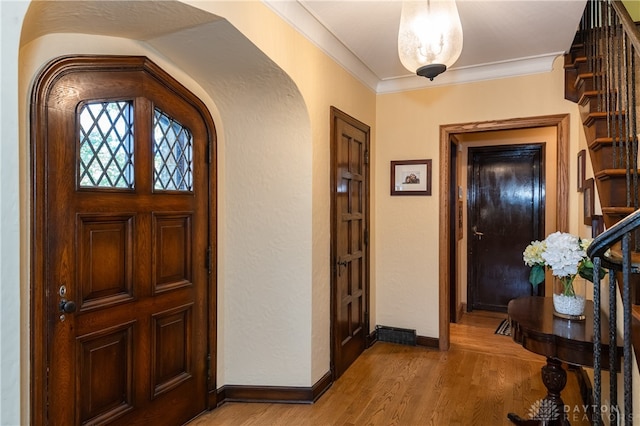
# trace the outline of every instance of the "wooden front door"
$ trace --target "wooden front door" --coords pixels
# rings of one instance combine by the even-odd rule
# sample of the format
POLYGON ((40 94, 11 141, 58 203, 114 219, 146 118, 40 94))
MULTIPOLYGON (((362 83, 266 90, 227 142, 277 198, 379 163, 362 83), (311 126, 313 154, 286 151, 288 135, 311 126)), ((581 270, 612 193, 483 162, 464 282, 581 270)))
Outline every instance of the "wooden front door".
POLYGON ((331 237, 332 281, 332 367, 334 379, 338 378, 365 349, 369 328, 368 302, 369 264, 368 229, 369 217, 369 169, 368 164, 369 142, 369 127, 332 107, 331 111, 332 199, 332 233, 331 237))
MULTIPOLYGON (((530 268, 523 264, 522 254, 527 245, 533 240, 544 238, 544 190, 543 145, 514 145, 509 146, 469 148, 468 249, 468 310, 480 309, 506 312, 507 304, 511 299, 532 294, 532 287, 528 280, 530 268)), ((538 286, 542 292, 544 286, 538 286)))
POLYGON ((50 66, 43 74, 36 90, 34 161, 35 176, 34 199, 35 206, 36 294, 43 297, 34 312, 45 319, 34 323, 44 348, 36 351, 36 364, 47 372, 36 371, 36 388, 42 385, 43 393, 35 397, 35 421, 57 425, 104 424, 181 424, 205 410, 207 400, 208 314, 210 296, 210 252, 212 231, 210 227, 209 156, 214 137, 212 124, 183 87, 144 58, 66 58, 50 66))

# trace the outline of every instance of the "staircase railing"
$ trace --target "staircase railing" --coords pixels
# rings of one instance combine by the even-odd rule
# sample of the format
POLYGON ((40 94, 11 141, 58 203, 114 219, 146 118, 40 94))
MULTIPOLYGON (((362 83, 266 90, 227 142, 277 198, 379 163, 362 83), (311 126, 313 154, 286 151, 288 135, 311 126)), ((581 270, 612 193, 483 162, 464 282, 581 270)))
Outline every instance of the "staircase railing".
POLYGON ((638 126, 637 95, 638 77, 637 66, 640 62, 638 54, 640 50, 640 33, 623 4, 618 0, 590 0, 587 5, 579 33, 583 36, 589 69, 593 76, 594 90, 597 94, 596 103, 597 112, 604 115, 607 120, 607 132, 612 141, 613 148, 612 163, 608 166, 614 169, 624 169, 626 177, 626 197, 627 207, 639 208, 638 191, 638 141, 637 130, 638 126))
MULTIPOLYGON (((631 288, 632 274, 640 273, 637 267, 633 265, 632 258, 639 244, 640 214, 638 207, 638 127, 637 92, 639 73, 636 69, 639 63, 640 39, 636 26, 622 3, 616 0, 590 0, 587 5, 578 34, 584 46, 593 83, 589 115, 597 115, 606 120, 607 137, 611 140, 611 163, 598 173, 594 170, 597 184, 615 175, 621 178, 620 187, 624 181, 627 208, 632 208, 635 212, 611 226, 594 240, 587 253, 594 262, 594 400, 593 424, 601 424, 605 411, 611 424, 633 425, 632 379, 633 375, 632 328, 632 295, 631 288), (601 352, 602 290, 608 288, 608 318, 609 358, 611 365, 603 366, 601 352), (620 366, 616 366, 618 341, 619 302, 622 307, 623 387, 623 410, 620 414, 616 371, 620 372, 620 366), (604 404, 602 400, 602 369, 610 371, 608 403, 604 404), (608 279, 601 283, 599 273, 601 268, 609 269, 608 279)), ((598 184, 599 191, 611 188, 598 184)))
POLYGON ((633 374, 632 331, 631 274, 640 272, 631 262, 631 239, 636 230, 640 228, 640 209, 617 223, 594 239, 586 252, 593 261, 594 267, 593 275, 594 281, 594 384, 593 389, 594 409, 592 422, 595 426, 601 424, 603 413, 607 413, 610 424, 618 424, 620 411, 618 402, 617 373, 620 369, 616 362, 619 358, 617 353, 618 349, 618 277, 622 277, 622 287, 620 294, 622 299, 623 341, 623 364, 622 368, 624 392, 624 425, 633 425, 632 380, 633 374), (609 366, 602 366, 602 344, 602 293, 600 275, 601 268, 609 269, 608 280, 608 316, 609 366), (609 370, 609 402, 605 405, 602 400, 602 369, 609 370))

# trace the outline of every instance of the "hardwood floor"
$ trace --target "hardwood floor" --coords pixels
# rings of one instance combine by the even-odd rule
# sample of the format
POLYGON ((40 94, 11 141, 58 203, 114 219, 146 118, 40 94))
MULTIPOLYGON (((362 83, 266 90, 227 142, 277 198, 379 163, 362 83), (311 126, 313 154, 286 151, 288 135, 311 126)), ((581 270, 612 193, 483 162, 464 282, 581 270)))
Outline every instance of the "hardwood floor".
MULTIPOLYGON (((465 315, 459 323, 451 325, 451 349, 446 352, 425 348, 378 342, 364 352, 346 372, 315 404, 228 403, 189 422, 189 426, 227 425, 288 425, 422 425, 445 426, 449 425, 482 426, 510 425, 506 414, 512 412, 529 419, 529 411, 533 405, 546 395, 546 390, 541 380, 540 370, 545 361, 544 357, 530 353, 512 341, 510 337, 493 334, 505 314, 476 311, 465 315)), ((569 418, 572 425, 588 425, 579 392, 576 376, 569 371, 567 385, 561 396, 570 409, 569 418)))

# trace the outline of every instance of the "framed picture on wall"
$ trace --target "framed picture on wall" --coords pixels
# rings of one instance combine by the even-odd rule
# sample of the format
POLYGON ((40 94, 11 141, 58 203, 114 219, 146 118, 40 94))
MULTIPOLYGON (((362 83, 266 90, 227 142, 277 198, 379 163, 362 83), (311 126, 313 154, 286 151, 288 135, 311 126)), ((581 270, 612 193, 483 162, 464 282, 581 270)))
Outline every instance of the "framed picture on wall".
POLYGON ((577 160, 577 192, 583 192, 585 187, 585 178, 586 156, 586 150, 582 150, 578 153, 577 160))
POLYGON ((391 170, 390 174, 391 180, 391 195, 431 195, 432 173, 432 160, 428 159, 422 160, 391 161, 391 170))
POLYGON ((596 237, 603 232, 604 232, 604 223, 603 216, 601 215, 593 215, 592 218, 592 238, 596 237))
POLYGON ((594 214, 594 180, 595 179, 591 178, 587 180, 586 179, 583 191, 583 201, 584 223, 585 225, 592 226, 592 222, 594 214))

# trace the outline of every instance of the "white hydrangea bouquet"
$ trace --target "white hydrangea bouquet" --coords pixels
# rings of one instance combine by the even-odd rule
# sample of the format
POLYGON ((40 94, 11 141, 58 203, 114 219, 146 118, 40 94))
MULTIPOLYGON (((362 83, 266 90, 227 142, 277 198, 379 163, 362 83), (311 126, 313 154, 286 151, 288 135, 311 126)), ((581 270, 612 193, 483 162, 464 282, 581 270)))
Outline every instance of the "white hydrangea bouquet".
MULTIPOLYGON (((531 268, 529 280, 535 289, 544 279, 546 266, 552 270, 552 275, 558 278, 563 286, 563 296, 575 296, 573 284, 577 274, 593 283, 593 264, 586 254, 586 250, 591 243, 593 239, 583 239, 568 233, 556 232, 551 234, 544 241, 533 241, 526 248, 523 254, 524 263, 531 268)), ((601 277, 604 277, 604 271, 601 270, 601 277)))

